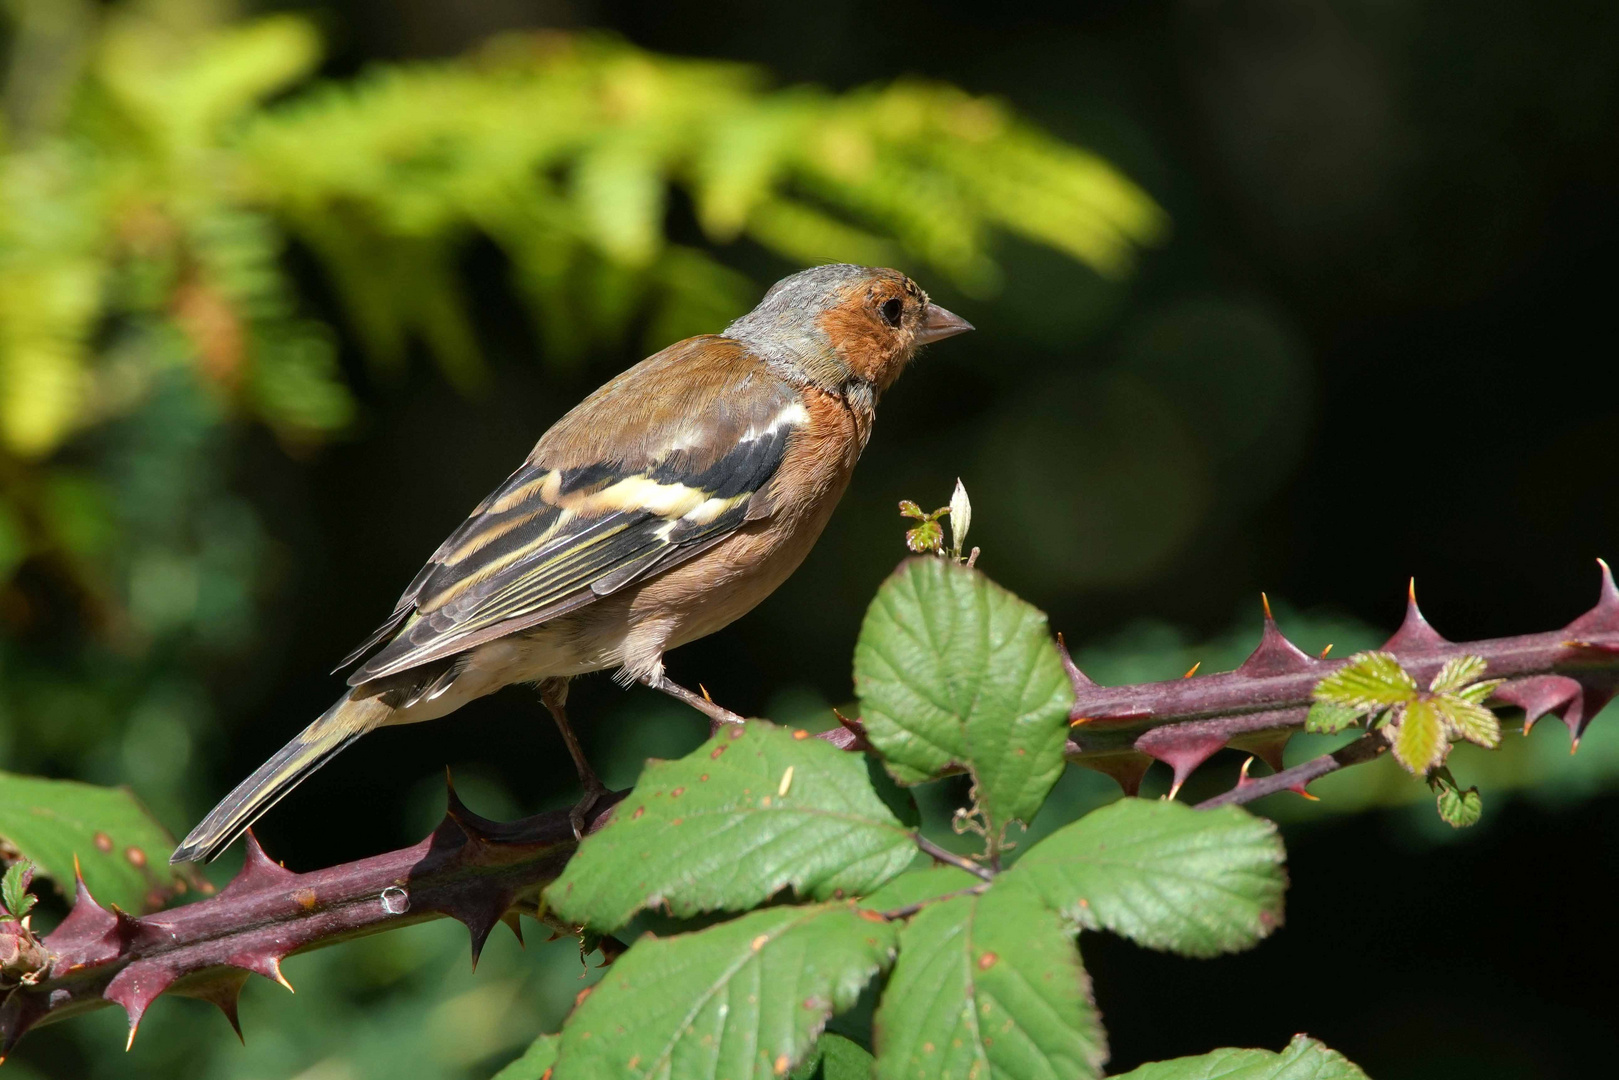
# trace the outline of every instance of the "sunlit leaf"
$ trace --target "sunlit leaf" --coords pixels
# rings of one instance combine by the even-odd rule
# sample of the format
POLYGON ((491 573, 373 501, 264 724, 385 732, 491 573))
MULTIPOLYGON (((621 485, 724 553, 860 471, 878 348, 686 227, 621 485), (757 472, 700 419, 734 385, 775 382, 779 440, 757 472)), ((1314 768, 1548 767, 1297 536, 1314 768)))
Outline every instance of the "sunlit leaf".
POLYGON ((1283 846, 1273 823, 1233 806, 1200 812, 1178 802, 1123 798, 1055 831, 1023 854, 1004 877, 1026 882, 1054 909, 1080 928, 1110 930, 1146 946, 1193 956, 1209 956, 1250 947, 1281 924, 1285 883, 1283 846))
POLYGON ((903 783, 915 783, 940 775, 954 764, 967 767, 973 776, 981 804, 996 831, 1014 819, 1029 821, 1060 774, 1072 693, 1042 613, 978 573, 940 558, 908 561, 883 584, 866 615, 855 651, 855 682, 869 739, 883 754, 892 774, 903 783))
POLYGON ((1147 1064, 1120 1076, 1115 1080, 1368 1080, 1366 1074, 1346 1058, 1316 1040, 1298 1034, 1282 1052, 1276 1053, 1261 1050, 1223 1049, 1204 1055, 1147 1064))
POLYGON ((1450 734, 1489 749, 1499 746, 1501 736, 1500 721, 1491 710, 1452 694, 1435 695, 1431 702, 1432 706, 1441 716, 1450 734))
POLYGON ((1304 727, 1307 732, 1318 734, 1335 734, 1356 723, 1362 716, 1362 711, 1352 707, 1326 701, 1317 701, 1312 704, 1306 717, 1304 727))
POLYGON ((1486 669, 1487 663, 1484 658, 1476 655, 1464 655, 1446 660, 1440 670, 1434 677, 1429 687, 1434 692, 1458 691, 1482 676, 1486 669))
POLYGON ((1321 680, 1314 689, 1314 700, 1363 712, 1384 708, 1410 700, 1417 691, 1417 684, 1391 653, 1371 651, 1354 654, 1344 666, 1321 680))
POLYGON ((1443 761, 1449 745, 1445 720, 1432 700, 1415 700, 1394 713, 1391 725, 1393 729, 1392 746, 1394 756, 1409 771, 1419 776, 1443 761))
POLYGON ((857 1043, 843 1036, 832 1033, 824 1033, 818 1042, 813 1056, 792 1073, 794 1080, 811 1080, 818 1076, 820 1080, 871 1080, 874 1064, 873 1054, 857 1043))
POLYGON ((936 1077, 996 1077, 1059 1080, 1098 1076, 1107 1054, 1104 1034, 1071 933, 1031 890, 1008 880, 977 896, 959 897, 926 907, 901 931, 899 958, 875 1015, 877 1080, 913 1080, 936 1077))
POLYGON ((807 1056, 829 1017, 851 1006, 867 982, 892 961, 896 935, 892 924, 848 904, 766 908, 700 931, 661 939, 644 937, 623 954, 564 1024, 554 1080, 583 1080, 600 1077, 654 1077, 666 1080, 775 1080, 807 1056))
POLYGON ((542 1034, 535 1039, 520 1057, 511 1062, 497 1073, 491 1080, 542 1080, 555 1063, 559 1049, 561 1036, 557 1034, 542 1034))
POLYGON ((869 781, 863 758, 761 720, 727 726, 688 756, 677 761, 649 763, 630 796, 617 806, 610 824, 587 838, 545 895, 552 910, 567 921, 611 932, 645 907, 662 907, 681 917, 705 911, 747 909, 790 887, 800 896, 823 899, 864 894, 905 869, 917 853, 911 835, 882 802, 869 781))
POLYGON ((957 867, 941 865, 907 871, 860 900, 860 906, 876 911, 888 912, 985 884, 983 879, 957 867))
POLYGON ((20 921, 27 917, 38 899, 29 891, 34 869, 33 864, 25 858, 20 858, 8 865, 0 882, 0 904, 4 909, 4 915, 14 920, 20 921))
POLYGON ((72 895, 75 859, 92 894, 103 906, 113 902, 129 912, 157 909, 172 896, 202 884, 193 867, 170 867, 167 860, 174 843, 172 837, 155 821, 128 790, 0 773, 0 838, 35 865, 39 874, 50 878, 60 891, 72 895))

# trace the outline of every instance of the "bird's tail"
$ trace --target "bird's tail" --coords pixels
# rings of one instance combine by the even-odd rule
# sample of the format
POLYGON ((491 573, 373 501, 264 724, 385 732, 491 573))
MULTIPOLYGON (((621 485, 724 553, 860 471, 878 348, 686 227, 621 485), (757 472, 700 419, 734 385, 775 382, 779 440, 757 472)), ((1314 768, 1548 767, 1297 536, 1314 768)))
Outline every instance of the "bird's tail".
POLYGON ((361 736, 381 725, 394 710, 374 696, 358 699, 347 694, 232 790, 184 839, 171 856, 170 863, 212 860, 260 817, 303 780, 361 736))

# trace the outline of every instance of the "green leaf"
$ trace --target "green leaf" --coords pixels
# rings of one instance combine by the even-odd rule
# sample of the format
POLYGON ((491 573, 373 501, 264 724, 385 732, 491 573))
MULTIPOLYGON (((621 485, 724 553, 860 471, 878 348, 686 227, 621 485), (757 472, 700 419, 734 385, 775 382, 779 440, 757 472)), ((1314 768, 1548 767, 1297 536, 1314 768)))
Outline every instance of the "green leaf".
POLYGON ((495 1075, 491 1080, 542 1080, 546 1071, 552 1068, 556 1060, 561 1038, 560 1034, 542 1034, 534 1040, 521 1056, 508 1064, 495 1075))
POLYGON ((936 553, 941 550, 943 530, 936 520, 926 520, 917 526, 905 532, 907 548, 914 553, 936 553))
POLYGON ((663 905, 675 916, 754 907, 789 886, 800 896, 824 899, 865 894, 906 869, 916 855, 913 838, 878 797, 867 777, 864 757, 763 721, 727 726, 691 754, 677 761, 649 763, 632 792, 615 810, 611 824, 587 838, 545 895, 550 908, 569 922, 611 932, 644 908, 663 905))
POLYGON ((832 1033, 824 1033, 815 1047, 814 1053, 792 1072, 791 1080, 865 1080, 871 1080, 874 1063, 873 1055, 861 1045, 843 1036, 832 1033))
POLYGON ((1508 680, 1502 679, 1494 679, 1476 682, 1458 691, 1455 691, 1453 696, 1476 705, 1482 705, 1491 695, 1495 689, 1508 680))
POLYGON ((1368 1080, 1366 1074, 1341 1054, 1306 1036, 1297 1035, 1281 1053, 1230 1048, 1217 1050, 1205 1055, 1151 1063, 1115 1078, 1115 1080, 1368 1080))
POLYGON ((875 1014, 876 1080, 930 1080, 935 1077, 997 1077, 1060 1080, 1098 1076, 1106 1055, 1105 1038, 1076 946, 1058 916, 1027 888, 1003 879, 981 895, 961 897, 924 908, 900 934, 900 956, 875 1014))
POLYGON ((1438 813, 1443 821, 1455 828, 1462 828, 1476 824, 1482 814, 1482 799, 1476 786, 1462 791, 1448 768, 1440 767, 1429 774, 1428 781, 1431 789, 1436 793, 1438 813))
POLYGON ((1363 713, 1410 701, 1417 692, 1417 685, 1392 654, 1376 651, 1356 653, 1345 666, 1322 679, 1316 686, 1313 694, 1315 701, 1334 704, 1363 713))
POLYGON ((875 1063, 873 1055, 861 1045, 847 1038, 834 1034, 824 1034, 820 1041, 822 1080, 871 1080, 875 1063))
POLYGON ((1316 701, 1311 707, 1307 715, 1304 727, 1307 732, 1318 734, 1335 734, 1356 723, 1362 715, 1360 711, 1354 708, 1325 701, 1316 701))
POLYGON ((623 955, 571 1015, 563 1029, 555 1080, 607 1077, 648 1077, 705 1080, 780 1077, 808 1054, 829 1017, 851 1006, 869 980, 892 962, 896 929, 875 915, 841 904, 766 908, 694 933, 661 939, 644 936, 623 955))
POLYGON ((907 871, 860 900, 860 907, 875 911, 891 911, 984 884, 983 879, 957 867, 942 865, 907 871))
POLYGON ((973 570, 940 559, 912 559, 883 584, 866 615, 855 652, 855 683, 868 736, 885 757, 891 773, 902 783, 916 783, 936 777, 956 763, 970 769, 993 834, 1013 819, 1029 821, 1060 774, 1072 692, 1042 613, 973 570))
POLYGON ((1465 655, 1448 659, 1434 677, 1430 685, 1430 690, 1437 692, 1454 692, 1462 689, 1482 676, 1488 664, 1483 657, 1475 655, 1465 655))
POLYGON ((1433 698, 1431 704, 1440 715, 1452 735, 1492 750, 1499 746, 1501 735, 1500 722, 1492 710, 1452 693, 1440 693, 1433 698))
POLYGON ((0 773, 0 837, 37 866, 38 873, 52 879, 63 893, 71 895, 76 856, 87 886, 100 904, 115 903, 131 913, 157 909, 172 896, 204 883, 193 867, 170 867, 166 861, 175 842, 128 790, 0 773))
POLYGON ((1124 798, 1058 830, 1028 850, 1003 878, 1025 880, 1052 907, 1081 928, 1110 930, 1151 948, 1200 957, 1247 948, 1269 934, 1282 920, 1285 884, 1284 849, 1273 823, 1233 806, 1201 812, 1181 803, 1124 798))
POLYGON ((4 876, 0 881, 0 903, 3 907, 5 916, 20 922, 27 916, 38 899, 29 892, 34 866, 26 859, 18 859, 7 867, 4 876))
POLYGON ((1412 773, 1420 776, 1443 761, 1449 745, 1445 722, 1432 700, 1423 699, 1411 702, 1398 712, 1392 737, 1392 749, 1397 760, 1412 773))

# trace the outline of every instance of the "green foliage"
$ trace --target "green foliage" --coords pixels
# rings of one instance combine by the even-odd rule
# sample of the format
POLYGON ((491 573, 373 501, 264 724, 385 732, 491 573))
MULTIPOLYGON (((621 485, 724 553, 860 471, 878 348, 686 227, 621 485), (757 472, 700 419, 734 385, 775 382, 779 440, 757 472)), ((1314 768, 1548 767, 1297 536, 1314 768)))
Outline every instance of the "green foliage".
POLYGON ((1148 1064, 1121 1076, 1117 1080, 1366 1080, 1366 1074, 1340 1054, 1329 1049, 1316 1040, 1298 1034, 1280 1054, 1259 1050, 1221 1049, 1202 1056, 1148 1064))
POLYGON ((1043 905, 1039 896, 1009 876, 978 895, 961 896, 929 906, 912 918, 900 936, 900 955, 875 1018, 877 1080, 926 1080, 933 1077, 1012 1077, 1045 1080, 1098 1076, 1106 1054, 1105 1038, 1071 934, 1055 911, 1043 905))
POLYGON ((616 930, 643 908, 661 907, 680 917, 715 910, 746 910, 790 886, 798 896, 823 899, 867 893, 906 868, 916 854, 912 838, 874 792, 861 759, 797 732, 756 721, 727 727, 679 762, 650 762, 630 796, 616 808, 611 825, 588 838, 546 895, 550 908, 562 918, 606 932, 616 930))
POLYGON ((896 929, 882 919, 846 903, 762 909, 711 928, 665 939, 643 938, 622 956, 564 1026, 555 1080, 618 1076, 703 1080, 707 1078, 780 1077, 807 1055, 829 1016, 852 1005, 866 982, 892 962, 896 929))
POLYGON ((1480 656, 1462 656, 1447 661, 1424 692, 1390 653, 1364 652, 1352 656, 1347 664, 1318 683, 1307 728, 1314 732, 1333 733, 1360 719, 1369 719, 1369 726, 1386 729, 1396 759, 1412 773, 1423 775, 1443 764, 1454 739, 1463 739, 1493 750, 1500 742, 1500 720, 1483 704, 1501 680, 1479 680, 1487 665, 1480 656))
POLYGON ((0 918, 20 922, 27 918, 38 899, 28 891, 35 871, 33 863, 25 858, 20 858, 8 865, 0 882, 0 918))
POLYGON ((1180 803, 1125 798, 1065 826, 1030 849, 1006 876, 1022 880, 1078 928, 1111 930, 1149 947, 1196 957, 1249 948, 1280 925, 1285 879, 1281 870, 1284 852, 1274 825, 1234 807, 1199 812, 1180 803))
POLYGON ((498 1072, 491 1080, 542 1080, 555 1063, 560 1047, 560 1036, 556 1034, 542 1034, 533 1041, 523 1054, 498 1072))
MULTIPOLYGON (((453 380, 476 386, 483 362, 456 268, 457 255, 481 232, 503 248, 548 348, 561 356, 618 336, 644 311, 660 341, 714 328, 746 305, 752 286, 701 251, 669 244, 663 230, 671 188, 691 196, 707 239, 722 244, 744 236, 794 261, 927 262, 968 290, 992 289, 999 275, 988 246, 998 230, 1051 246, 1108 274, 1128 269, 1135 247, 1162 235, 1163 216, 1141 191, 1098 158, 1055 140, 995 103, 939 84, 905 82, 838 95, 810 87, 775 90, 752 67, 658 57, 606 38, 547 35, 505 38, 462 60, 380 69, 348 84, 317 84, 270 106, 267 101, 305 83, 322 53, 313 23, 292 15, 184 30, 133 5, 109 14, 80 69, 40 111, 41 123, 0 155, 0 443, 26 457, 48 454, 78 427, 131 405, 123 380, 178 362, 292 438, 318 436, 345 426, 353 409, 336 377, 331 333, 302 313, 280 255, 291 236, 312 246, 341 292, 354 327, 380 364, 398 365, 412 339, 424 342, 453 380), (91 344, 110 317, 134 316, 165 340, 144 347, 138 372, 114 372, 91 344)), ((58 29, 88 35, 96 25, 87 13, 58 29)))
POLYGON ((923 512, 916 502, 903 499, 899 504, 899 511, 902 517, 918 521, 918 525, 906 531, 905 540, 909 551, 920 554, 938 554, 943 552, 943 529, 939 522, 940 518, 950 514, 950 507, 946 506, 930 512, 923 512))
POLYGON ((855 685, 868 735, 899 782, 913 784, 938 777, 952 768, 965 767, 974 779, 977 801, 996 845, 1010 821, 1029 821, 1060 774, 1072 691, 1041 612, 972 570, 946 560, 925 558, 908 561, 881 587, 864 620, 855 652, 855 685))
POLYGON ((201 885, 201 878, 166 863, 174 841, 127 789, 110 789, 69 781, 55 781, 0 772, 0 841, 22 856, 65 891, 71 893, 76 867, 93 893, 103 904, 114 903, 131 912, 160 908, 171 896, 201 885))
POLYGON ((845 1037, 827 1032, 817 1043, 814 1054, 792 1073, 793 1080, 855 1080, 871 1080, 874 1063, 873 1055, 857 1043, 845 1037))
POLYGON ((954 894, 970 888, 983 887, 983 879, 959 867, 944 865, 937 865, 908 871, 864 897, 860 902, 863 907, 880 912, 893 911, 954 894))
MULTIPOLYGON (((552 912, 576 924, 612 931, 650 907, 676 917, 776 903, 704 929, 637 940, 563 1025, 556 1077, 665 1076, 823 1076, 1052 1078, 1099 1076, 1107 1045, 1074 937, 1079 930, 1107 929, 1153 947, 1198 957, 1250 947, 1281 923, 1284 882, 1282 846, 1273 825, 1234 807, 1202 812, 1178 803, 1123 799, 1056 830, 1001 867, 1012 848, 980 828, 984 850, 966 858, 946 855, 894 821, 857 756, 787 729, 753 720, 721 731, 684 759, 649 764, 636 788, 546 892, 552 912), (874 1014, 876 1055, 816 1035, 831 1016, 850 1007, 867 980, 893 963, 874 1014), (906 870, 918 847, 957 864, 906 870)), ((1051 782, 1003 764, 1011 756, 1037 758, 1039 738, 1019 744, 1022 723, 1050 724, 1061 740, 1071 693, 1039 613, 950 557, 906 562, 873 602, 856 658, 867 728, 885 766, 901 778, 925 777, 958 760, 973 770, 978 803, 1037 811, 1051 782), (932 747, 950 739, 945 753, 921 760, 898 724, 882 729, 876 719, 920 716, 932 747), (1028 754, 985 753, 989 731, 1028 754)))
POLYGON ((1438 814, 1443 821, 1455 828, 1462 828, 1476 824, 1482 815, 1482 800, 1477 786, 1462 790, 1447 767, 1441 767, 1430 771, 1428 778, 1429 785, 1436 795, 1438 814))

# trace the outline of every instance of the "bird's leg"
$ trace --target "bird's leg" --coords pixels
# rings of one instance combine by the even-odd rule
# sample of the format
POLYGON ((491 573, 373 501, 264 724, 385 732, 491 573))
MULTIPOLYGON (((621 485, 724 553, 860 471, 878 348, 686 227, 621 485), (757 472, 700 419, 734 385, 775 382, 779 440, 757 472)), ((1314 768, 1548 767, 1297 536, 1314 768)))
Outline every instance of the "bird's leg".
POLYGON ((711 735, 717 732, 723 725, 744 723, 744 717, 715 703, 705 695, 696 693, 672 681, 660 671, 656 674, 643 677, 642 681, 645 685, 663 692, 687 704, 708 716, 711 722, 711 735))
POLYGON ((594 805, 607 791, 586 758, 576 735, 569 724, 565 710, 569 681, 567 677, 554 677, 543 680, 539 685, 541 700, 558 726, 584 789, 584 797, 570 810, 569 819, 576 839, 582 837, 588 814, 594 805))

